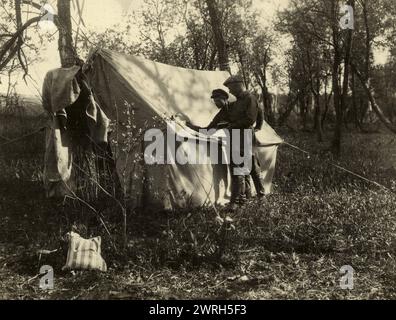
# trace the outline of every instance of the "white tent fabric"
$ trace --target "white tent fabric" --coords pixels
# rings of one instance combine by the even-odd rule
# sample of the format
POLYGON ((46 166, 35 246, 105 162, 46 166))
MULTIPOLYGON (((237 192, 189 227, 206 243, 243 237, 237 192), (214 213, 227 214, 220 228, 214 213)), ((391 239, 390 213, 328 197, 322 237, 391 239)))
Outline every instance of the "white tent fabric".
MULTIPOLYGON (((212 89, 221 88, 228 90, 221 85, 229 75, 227 72, 215 71, 201 71, 181 68, 154 62, 143 58, 125 55, 102 49, 92 52, 84 68, 96 100, 101 108, 112 123, 111 128, 112 132, 110 142, 116 162, 116 167, 124 193, 128 198, 132 206, 158 206, 169 209, 179 207, 204 205, 211 202, 224 203, 230 199, 230 178, 226 164, 212 164, 208 158, 206 164, 148 164, 143 161, 143 152, 148 145, 142 138, 147 130, 153 128, 165 128, 174 121, 175 134, 191 138, 186 142, 178 142, 176 147, 182 147, 187 154, 198 148, 194 140, 201 139, 209 141, 208 143, 218 143, 218 139, 198 134, 184 126, 187 120, 199 126, 206 126, 218 111, 210 98, 212 89)), ((257 150, 266 192, 270 192, 276 159, 277 147, 283 141, 269 125, 265 124, 257 136, 258 143, 257 150)))

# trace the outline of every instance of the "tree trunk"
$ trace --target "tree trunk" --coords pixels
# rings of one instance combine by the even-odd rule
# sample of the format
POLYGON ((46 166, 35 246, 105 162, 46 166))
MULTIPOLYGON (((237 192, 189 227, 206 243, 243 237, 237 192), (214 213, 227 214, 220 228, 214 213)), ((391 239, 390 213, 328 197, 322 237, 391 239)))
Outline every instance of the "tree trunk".
MULTIPOLYGON (((21 7, 21 1, 19 0, 15 0, 15 4, 16 20, 17 30, 20 30, 22 27, 21 7)), ((17 44, 20 48, 22 46, 23 42, 23 33, 20 33, 18 37, 17 44)))
POLYGON ((262 87, 263 102, 264 108, 264 113, 265 119, 270 125, 274 125, 274 117, 272 107, 272 99, 268 90, 267 86, 264 84, 262 87))
POLYGON ((370 86, 369 81, 366 81, 364 76, 357 70, 356 66, 352 63, 350 64, 351 66, 352 72, 354 72, 357 76, 361 82, 362 85, 365 90, 371 104, 372 108, 378 117, 388 129, 392 132, 396 134, 396 128, 389 119, 386 118, 378 104, 376 102, 373 88, 370 86))
POLYGON ((360 130, 363 132, 365 132, 360 121, 358 105, 357 106, 356 91, 356 87, 355 72, 352 72, 351 75, 351 85, 350 83, 352 94, 352 105, 353 119, 355 126, 355 128, 360 130))
POLYGON ((74 46, 73 48, 72 29, 71 17, 70 8, 70 4, 71 0, 58 0, 57 4, 58 16, 58 25, 59 33, 58 48, 61 62, 61 66, 65 68, 73 66, 75 63, 76 56, 74 46))
POLYGON ((333 100, 334 107, 336 115, 336 119, 335 130, 333 139, 332 144, 332 151, 334 155, 338 157, 341 152, 342 121, 343 120, 341 106, 339 76, 341 60, 341 57, 339 45, 338 22, 338 16, 337 14, 339 10, 338 4, 334 0, 332 3, 332 9, 333 23, 332 28, 334 48, 334 53, 332 71, 333 100))
POLYGON ((322 131, 325 126, 325 123, 327 116, 330 104, 330 100, 331 100, 333 96, 333 92, 332 90, 325 101, 325 106, 321 121, 322 129, 322 131))
POLYGON ((356 95, 355 78, 355 74, 353 71, 351 75, 350 87, 352 94, 352 109, 353 115, 352 115, 356 130, 358 128, 359 128, 357 109, 356 99, 356 95))
POLYGON ((221 27, 221 23, 218 10, 217 5, 215 0, 206 0, 206 2, 209 12, 211 24, 217 50, 218 54, 218 61, 220 69, 221 70, 230 72, 229 60, 228 56, 228 52, 226 43, 224 39, 223 32, 221 27))
POLYGON ((335 130, 333 139, 332 144, 332 151, 336 156, 340 155, 341 149, 342 122, 342 116, 340 108, 340 90, 338 81, 339 79, 338 71, 340 64, 340 60, 337 52, 334 57, 333 66, 332 84, 333 86, 333 103, 336 114, 336 119, 335 130))
POLYGON ((301 95, 299 100, 300 108, 300 114, 302 125, 302 130, 305 131, 307 130, 307 118, 308 102, 307 97, 308 99, 305 89, 302 95, 301 95))
POLYGON ((243 77, 244 82, 247 90, 249 89, 249 81, 246 72, 246 68, 245 64, 243 60, 243 54, 242 52, 238 50, 237 55, 238 53, 238 58, 240 62, 242 75, 243 77))
MULTIPOLYGON (((345 121, 344 117, 344 111, 347 109, 346 106, 348 95, 349 84, 350 64, 352 48, 353 38, 353 30, 348 29, 346 37, 345 57, 344 62, 344 71, 342 88, 342 92, 340 108, 340 112, 342 120, 343 121, 345 121)), ((348 4, 352 6, 353 10, 355 6, 354 4, 354 0, 351 0, 348 4)), ((345 125, 347 129, 347 124, 346 121, 345 125)))
POLYGON ((215 64, 215 59, 217 55, 217 51, 218 50, 214 49, 211 54, 210 57, 208 65, 208 70, 212 70, 212 71, 216 69, 215 64))
MULTIPOLYGON (((363 2, 362 0, 364 26, 365 28, 365 36, 366 34, 365 41, 365 61, 364 78, 365 82, 368 82, 370 78, 371 55, 371 35, 368 18, 367 1, 368 0, 364 0, 363 2)), ((363 103, 362 118, 363 120, 365 116, 369 109, 369 97, 367 97, 367 98, 363 103)))
POLYGON ((315 107, 314 120, 314 125, 317 136, 318 143, 323 141, 323 135, 321 118, 321 114, 320 93, 320 81, 319 77, 317 77, 316 82, 316 89, 314 95, 314 103, 315 107))
POLYGON ((329 102, 328 94, 327 89, 328 91, 328 79, 327 75, 325 75, 324 82, 324 111, 321 117, 321 126, 323 131, 325 121, 327 114, 329 102))

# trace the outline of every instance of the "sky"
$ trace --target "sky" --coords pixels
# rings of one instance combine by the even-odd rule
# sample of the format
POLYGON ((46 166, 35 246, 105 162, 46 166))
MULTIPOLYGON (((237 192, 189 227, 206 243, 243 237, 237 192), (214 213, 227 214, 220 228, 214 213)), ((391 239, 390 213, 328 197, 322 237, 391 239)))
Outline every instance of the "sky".
MULTIPOLYGON (((104 31, 108 28, 116 25, 126 23, 126 19, 127 15, 139 11, 142 7, 144 0, 79 0, 81 4, 84 2, 83 18, 87 29, 91 29, 99 32, 104 31)), ((21 75, 17 75, 17 79, 18 83, 16 88, 18 93, 39 96, 38 92, 41 88, 44 77, 47 71, 59 67, 60 65, 59 55, 57 49, 57 41, 51 41, 43 44, 40 50, 41 62, 36 63, 29 68, 31 76, 33 80, 28 79, 28 85, 22 80, 21 75)), ((262 25, 270 25, 274 20, 277 10, 282 10, 288 6, 290 0, 253 0, 253 7, 259 14, 262 25)), ((52 23, 41 23, 40 32, 45 33, 46 32, 53 33, 57 30, 52 23)), ((386 53, 377 54, 377 63, 383 63, 386 59, 386 53)), ((48 0, 49 5, 56 9, 56 0, 48 0)), ((5 80, 0 86, 0 92, 4 92, 6 87, 5 80)), ((72 16, 77 20, 78 16, 72 5, 72 16)), ((130 35, 135 38, 138 33, 130 35)), ((73 29, 76 29, 76 23, 74 23, 73 29)), ((131 30, 132 34, 135 31, 131 30)))

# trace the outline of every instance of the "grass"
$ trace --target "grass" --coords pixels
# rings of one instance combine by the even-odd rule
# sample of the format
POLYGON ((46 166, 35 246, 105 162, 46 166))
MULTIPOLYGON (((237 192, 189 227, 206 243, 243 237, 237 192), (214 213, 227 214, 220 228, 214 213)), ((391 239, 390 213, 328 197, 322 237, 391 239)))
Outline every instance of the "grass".
MULTIPOLYGON (((396 138, 388 133, 368 134, 346 133, 343 142, 344 154, 339 161, 334 160, 327 150, 328 143, 318 144, 312 134, 278 130, 279 134, 289 142, 295 144, 312 153, 310 157, 284 146, 279 148, 273 193, 261 202, 252 202, 237 212, 231 213, 223 209, 222 214, 230 216, 234 221, 221 230, 210 209, 187 209, 180 212, 130 212, 128 217, 129 241, 127 251, 117 254, 112 250, 108 236, 89 209, 74 201, 61 202, 45 198, 41 181, 43 161, 43 133, 0 148, 0 299, 273 299, 396 299, 396 209, 395 194, 356 178, 329 165, 329 161, 335 161, 351 170, 375 180, 396 192, 396 138), (108 273, 84 272, 62 272, 61 268, 65 261, 65 251, 38 259, 37 250, 63 248, 61 238, 74 227, 84 236, 102 235, 104 244, 103 255, 109 267, 108 273), (52 264, 55 274, 55 289, 47 292, 39 289, 37 274, 42 264, 52 264), (340 290, 340 267, 350 264, 355 269, 354 290, 340 290), (215 257, 219 250, 225 251, 221 259, 215 257)), ((9 116, 5 122, 2 115, 0 136, 15 137, 35 127, 37 119, 31 118, 21 126, 11 124, 21 120, 9 116)), ((119 223, 115 204, 97 205, 105 216, 112 234, 117 234, 119 223)), ((6 141, 0 137, 0 145, 6 141)))

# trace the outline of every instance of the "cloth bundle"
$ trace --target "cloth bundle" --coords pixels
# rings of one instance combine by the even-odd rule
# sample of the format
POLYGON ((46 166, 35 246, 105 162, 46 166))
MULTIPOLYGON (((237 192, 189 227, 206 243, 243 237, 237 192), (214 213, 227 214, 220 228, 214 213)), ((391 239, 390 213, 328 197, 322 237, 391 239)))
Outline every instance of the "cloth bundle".
POLYGON ((61 269, 66 270, 78 269, 83 270, 98 270, 103 272, 107 271, 107 266, 104 260, 101 255, 101 238, 100 236, 88 239, 84 239, 78 234, 74 232, 69 232, 67 236, 69 243, 67 258, 65 266, 61 269))

